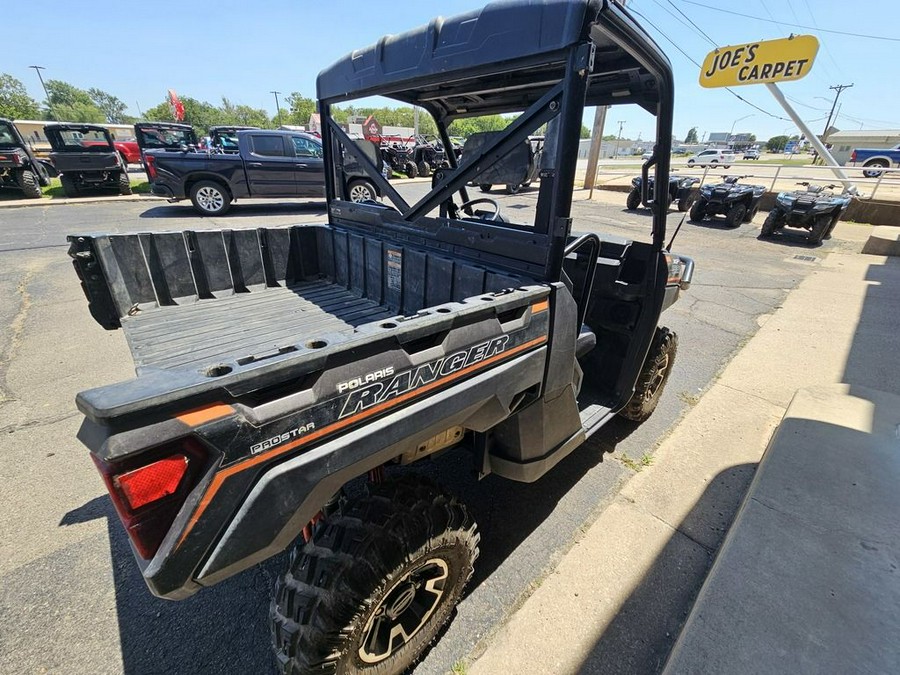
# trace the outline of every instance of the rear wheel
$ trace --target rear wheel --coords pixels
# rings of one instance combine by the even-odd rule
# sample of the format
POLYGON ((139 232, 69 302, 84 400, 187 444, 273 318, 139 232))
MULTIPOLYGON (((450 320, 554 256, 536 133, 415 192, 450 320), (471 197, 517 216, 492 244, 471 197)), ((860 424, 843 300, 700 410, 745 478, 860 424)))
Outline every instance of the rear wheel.
POLYGON ((438 487, 415 476, 409 476, 369 486, 369 494, 349 500, 317 524, 310 542, 298 544, 291 554, 287 571, 277 580, 270 613, 273 644, 279 668, 286 675, 304 675, 308 673, 371 673, 375 675, 404 672, 414 664, 448 621, 472 572, 478 553, 479 533, 465 507, 438 487))
POLYGON ((118 183, 119 191, 121 195, 132 195, 132 189, 129 176, 126 171, 122 171, 119 176, 118 183))
POLYGON ((866 169, 863 170, 863 176, 871 178, 882 176, 883 171, 878 169, 885 169, 889 167, 888 163, 883 160, 873 160, 865 165, 866 169))
POLYGON ((706 215, 704 199, 699 199, 690 207, 689 219, 693 222, 699 222, 703 220, 706 215))
POLYGON ((521 184, 507 184, 505 187, 505 193, 511 195, 515 194, 519 192, 522 186, 521 184))
POLYGON ((41 198, 42 192, 38 175, 30 169, 22 169, 17 176, 17 181, 26 198, 41 198))
POLYGON ((825 214, 817 217, 807 237, 807 242, 813 245, 821 244, 830 227, 833 216, 830 214, 825 214))
POLYGON ((746 223, 750 223, 755 218, 759 211, 759 207, 758 204, 752 208, 748 210, 744 217, 743 222, 746 223))
POLYGON ((65 175, 61 175, 60 180, 65 196, 72 198, 80 196, 81 192, 75 181, 70 177, 65 175))
POLYGON ((429 177, 431 174, 431 168, 429 164, 424 161, 420 161, 417 165, 418 175, 424 177, 429 177))
POLYGON ((492 184, 484 183, 483 184, 479 184, 479 188, 482 192, 486 193, 490 192, 492 188, 492 184))
POLYGON ((784 226, 784 217, 780 210, 774 207, 769 213, 764 222, 761 228, 760 236, 765 237, 769 237, 777 230, 784 226))
POLYGON ((211 216, 215 216, 222 215, 230 209, 231 203, 231 197, 222 185, 213 181, 199 181, 190 189, 190 199, 196 211, 202 215, 211 216))
POLYGON ((404 165, 404 169, 403 171, 407 177, 411 179, 416 178, 418 174, 418 170, 416 164, 411 161, 407 161, 404 165))
POLYGON ((730 207, 726 214, 726 223, 731 227, 739 227, 741 223, 742 223, 747 212, 747 208, 745 204, 741 203, 736 203, 730 207))
POLYGON ((833 215, 831 219, 829 227, 826 232, 823 238, 825 240, 831 239, 832 233, 834 229, 842 214, 842 212, 839 208, 833 215))
POLYGON ((674 364, 677 348, 677 334, 665 327, 658 327, 656 331, 644 365, 638 378, 633 396, 622 410, 618 414, 628 419, 638 422, 642 422, 649 418, 657 406, 674 364))
POLYGON ((639 188, 634 188, 628 195, 626 202, 626 210, 633 210, 637 209, 640 205, 641 201, 641 192, 639 188))
POLYGON ((349 182, 348 189, 349 197, 351 201, 358 203, 369 201, 375 201, 377 198, 377 192, 372 183, 367 180, 360 179, 349 182))
POLYGON ((688 211, 694 202, 695 198, 696 198, 694 192, 690 191, 683 197, 678 200, 677 208, 679 212, 684 212, 688 211))

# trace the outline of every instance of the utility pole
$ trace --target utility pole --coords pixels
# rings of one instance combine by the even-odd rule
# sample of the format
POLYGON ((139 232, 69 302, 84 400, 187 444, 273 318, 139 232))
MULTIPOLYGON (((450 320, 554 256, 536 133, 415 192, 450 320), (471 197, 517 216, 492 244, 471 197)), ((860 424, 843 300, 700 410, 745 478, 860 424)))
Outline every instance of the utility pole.
POLYGON ((846 85, 840 85, 830 86, 829 89, 836 91, 836 92, 832 107, 828 117, 823 131, 822 140, 824 141, 831 123, 834 112, 839 98, 843 90, 853 87, 853 83, 846 85))
POLYGON ((281 111, 278 97, 278 93, 279 94, 283 92, 272 90, 274 91, 270 91, 270 93, 274 94, 275 98, 277 113, 277 115, 279 119, 280 122, 281 120, 281 111))
POLYGON ((614 158, 618 158, 618 151, 622 133, 622 129, 626 121, 618 121, 619 127, 615 148, 614 154, 614 158))
POLYGON ((52 104, 50 98, 50 96, 45 83, 44 82, 40 71, 45 69, 43 66, 32 65, 28 67, 34 69, 35 69, 46 95, 48 107, 52 117, 53 113, 52 104))

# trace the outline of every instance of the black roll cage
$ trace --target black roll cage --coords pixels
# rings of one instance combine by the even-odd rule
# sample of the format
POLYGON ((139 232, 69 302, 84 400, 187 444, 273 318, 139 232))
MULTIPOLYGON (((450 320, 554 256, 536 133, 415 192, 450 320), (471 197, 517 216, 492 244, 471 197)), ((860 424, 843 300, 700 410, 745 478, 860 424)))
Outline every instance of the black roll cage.
MULTIPOLYGON (((342 156, 341 149, 351 154, 396 210, 374 207, 390 213, 390 222, 413 226, 424 223, 427 214, 450 200, 457 191, 465 203, 469 200, 465 187, 481 172, 547 123, 555 128, 555 144, 548 134, 538 202, 534 228, 534 245, 540 247, 545 281, 559 281, 571 228, 570 212, 584 106, 637 103, 656 116, 657 141, 652 158, 642 166, 644 189, 648 189, 649 170, 655 169, 655 181, 666 183, 670 166, 674 87, 670 64, 660 49, 616 0, 579 0, 566 4, 556 0, 543 0, 557 11, 584 11, 584 22, 549 53, 525 54, 499 64, 478 53, 452 73, 424 61, 423 72, 400 78, 392 73, 353 79, 348 75, 366 53, 356 52, 320 74, 318 83, 327 201, 347 200, 341 166, 333 160, 342 156), (453 151, 446 154, 452 170, 438 172, 429 193, 410 206, 331 117, 332 104, 377 95, 421 107, 433 116, 444 147, 453 147, 447 127, 456 119, 477 115, 525 111, 475 153, 466 153, 459 165, 453 151)), ((653 204, 652 245, 656 251, 665 248, 666 204, 664 200, 653 204)), ((436 44, 444 19, 437 19, 420 31, 430 44, 436 44)), ((383 38, 372 50, 376 64, 390 44, 389 38, 383 38)), ((464 218, 453 221, 456 227, 478 229, 478 224, 464 218)), ((496 14, 517 9, 514 3, 490 6, 496 14)), ((492 221, 491 226, 522 230, 521 226, 492 221)), ((419 33, 413 32, 398 37, 412 43, 419 33)), ((528 8, 537 3, 533 0, 521 4, 528 8)))

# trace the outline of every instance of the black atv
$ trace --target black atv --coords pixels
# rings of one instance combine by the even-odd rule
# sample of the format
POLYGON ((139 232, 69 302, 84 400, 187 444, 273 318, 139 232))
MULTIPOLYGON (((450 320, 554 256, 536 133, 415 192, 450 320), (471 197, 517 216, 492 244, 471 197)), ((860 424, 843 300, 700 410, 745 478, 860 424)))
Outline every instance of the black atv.
POLYGON ((412 160, 416 166, 418 175, 424 177, 430 176, 436 169, 449 167, 446 158, 442 145, 439 141, 432 140, 420 135, 416 139, 416 144, 412 149, 412 160))
MULTIPOLYGON (((700 178, 670 175, 669 179, 667 208, 676 202, 679 211, 684 212, 688 210, 696 198, 696 192, 692 187, 700 182, 700 178)), ((626 210, 636 210, 642 203, 642 178, 639 176, 632 179, 632 188, 626 200, 626 210)), ((654 187, 654 180, 652 176, 648 179, 648 201, 642 204, 649 209, 653 203, 654 187)))
POLYGON ((415 178, 419 173, 417 165, 412 159, 412 154, 409 149, 402 146, 399 144, 395 143, 390 145, 382 145, 381 150, 382 158, 385 164, 390 167, 392 172, 400 173, 405 175, 409 178, 415 178))
POLYGON ((41 186, 49 186, 49 174, 46 166, 41 163, 35 156, 30 146, 27 145, 16 127, 10 120, 0 119, 0 188, 10 188, 23 191, 25 198, 40 198, 42 194, 41 186))
POLYGON ((691 207, 689 217, 692 222, 700 222, 705 218, 723 214, 727 224, 731 227, 737 227, 742 223, 750 223, 759 211, 759 201, 765 190, 765 186, 740 184, 737 182, 747 176, 723 176, 723 183, 701 187, 699 197, 691 207))
POLYGON ((102 189, 116 190, 124 196, 132 193, 126 165, 114 146, 112 138, 108 130, 101 126, 85 124, 48 124, 44 129, 51 146, 50 159, 59 174, 64 193, 68 197, 79 197, 85 190, 102 189))
POLYGON ((769 237, 786 226, 807 230, 807 241, 811 244, 819 244, 824 239, 829 239, 836 224, 849 205, 851 197, 845 194, 837 195, 830 191, 840 186, 833 184, 819 186, 800 181, 797 185, 806 186, 805 190, 779 193, 774 206, 762 226, 760 236, 769 237))

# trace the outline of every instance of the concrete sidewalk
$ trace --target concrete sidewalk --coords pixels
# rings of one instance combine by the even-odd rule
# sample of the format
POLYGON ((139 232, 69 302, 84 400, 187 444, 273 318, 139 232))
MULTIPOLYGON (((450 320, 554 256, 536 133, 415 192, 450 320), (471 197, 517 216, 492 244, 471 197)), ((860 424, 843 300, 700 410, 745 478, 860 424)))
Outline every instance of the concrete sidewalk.
MULTIPOLYGON (((654 454, 651 462, 635 475, 507 623, 481 643, 482 654, 467 668, 470 675, 515 672, 576 673, 653 673, 662 668, 772 434, 797 388, 843 382, 900 394, 900 381, 897 376, 896 336, 900 330, 897 298, 900 293, 900 259, 835 252, 815 263, 819 268, 788 296, 781 308, 772 314, 654 454)), ((836 238, 853 237, 841 247, 860 250, 869 233, 869 228, 837 230, 836 238)), ((703 349, 702 345, 681 344, 681 349, 703 349)))

